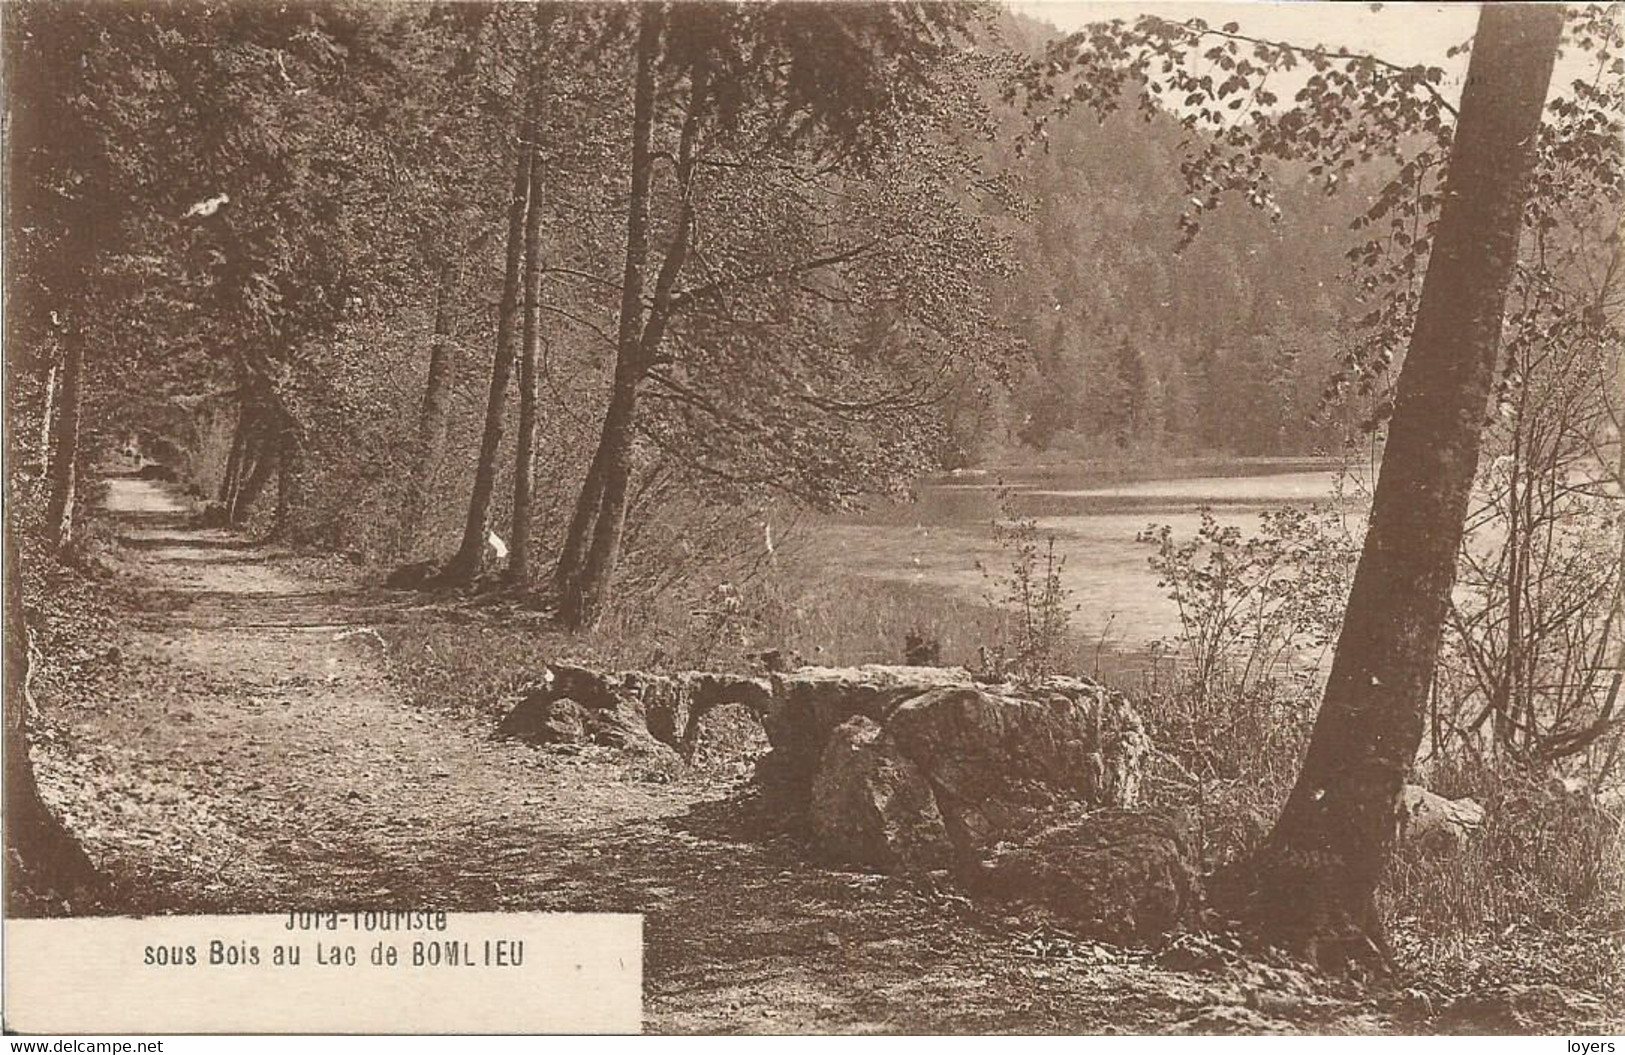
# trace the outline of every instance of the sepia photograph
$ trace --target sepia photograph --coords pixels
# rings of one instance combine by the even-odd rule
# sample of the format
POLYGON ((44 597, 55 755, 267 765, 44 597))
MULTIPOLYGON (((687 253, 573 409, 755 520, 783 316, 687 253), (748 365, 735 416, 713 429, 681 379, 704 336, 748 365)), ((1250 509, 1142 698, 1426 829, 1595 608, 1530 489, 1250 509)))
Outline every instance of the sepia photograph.
POLYGON ((4 593, 3 1024, 15 1051, 189 1052, 187 1036, 647 1034, 1568 1037, 1568 1052, 1613 1055, 1625 1006, 1625 4, 1173 0, 0 0, 3 89, 4 593))

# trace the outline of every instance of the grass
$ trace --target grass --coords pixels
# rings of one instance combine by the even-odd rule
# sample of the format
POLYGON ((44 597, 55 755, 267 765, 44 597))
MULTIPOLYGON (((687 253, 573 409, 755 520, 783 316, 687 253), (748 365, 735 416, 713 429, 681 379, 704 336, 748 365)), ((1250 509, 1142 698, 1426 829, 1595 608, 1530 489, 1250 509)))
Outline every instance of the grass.
MULTIPOLYGON (((420 704, 501 714, 535 681, 547 660, 569 660, 610 668, 753 670, 753 652, 775 648, 821 666, 903 662, 907 636, 938 642, 941 664, 977 666, 981 646, 997 643, 1006 629, 1004 615, 949 590, 786 569, 731 591, 613 618, 595 634, 571 637, 540 625, 452 621, 429 612, 385 631, 393 677, 420 704)), ((1488 810, 1485 830, 1455 849, 1400 846, 1379 901, 1400 950, 1414 963, 1454 965, 1452 971, 1499 963, 1517 977, 1516 960, 1533 950, 1609 992, 1623 984, 1618 958, 1584 956, 1578 945, 1599 940, 1625 946, 1625 839, 1616 820, 1578 800, 1559 799, 1537 787, 1486 771, 1450 776, 1451 794, 1473 793, 1488 810)), ((1091 643, 1074 640, 1069 658, 1073 671, 1100 671, 1138 704, 1159 749, 1148 770, 1146 808, 1194 816, 1204 866, 1211 868, 1259 844, 1292 786, 1318 703, 1316 685, 1297 682, 1267 684, 1242 694, 1220 684, 1198 692, 1175 663, 1120 656, 1102 657, 1091 643)), ((720 730, 697 776, 741 773, 763 744, 756 728, 720 730)))

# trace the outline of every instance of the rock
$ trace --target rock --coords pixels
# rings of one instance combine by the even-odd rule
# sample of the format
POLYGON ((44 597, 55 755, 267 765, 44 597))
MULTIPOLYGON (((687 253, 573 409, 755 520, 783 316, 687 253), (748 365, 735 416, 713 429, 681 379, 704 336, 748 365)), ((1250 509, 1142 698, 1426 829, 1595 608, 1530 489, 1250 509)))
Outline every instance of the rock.
POLYGON ((900 705, 884 724, 904 755, 918 765, 932 786, 949 834, 962 854, 1014 838, 1046 814, 1069 804, 1128 806, 1137 801, 1140 764, 1148 743, 1138 718, 1122 701, 1093 686, 1086 694, 1069 685, 1032 687, 1033 699, 963 686, 931 690, 900 705))
POLYGON ((759 721, 771 707, 773 687, 769 679, 757 677, 738 677, 695 672, 682 676, 687 698, 687 714, 679 740, 681 754, 690 759, 700 744, 703 720, 711 713, 721 708, 737 706, 751 713, 759 721))
POLYGON ((522 740, 533 744, 592 743, 645 754, 669 753, 670 749, 658 743, 649 733, 635 704, 612 697, 596 697, 581 701, 558 691, 558 684, 549 684, 524 696, 498 726, 497 735, 522 740))
POLYGON ((1038 904, 1075 922, 1086 935, 1114 942, 1147 941, 1179 930, 1194 919, 1201 902, 1200 883, 1185 842, 1168 819, 1132 810, 1107 808, 1048 827, 1019 845, 1000 843, 965 876, 973 894, 1038 904))
POLYGON ((614 674, 558 662, 547 667, 542 686, 523 698, 500 725, 497 733, 539 743, 568 742, 559 736, 654 756, 675 755, 682 743, 678 730, 688 727, 688 684, 685 678, 630 672, 614 674), (555 719, 552 707, 564 703, 555 719))
POLYGON ((1483 826, 1485 809, 1471 798, 1452 800, 1416 785, 1406 785, 1402 792, 1398 824, 1399 838, 1425 847, 1447 849, 1459 847, 1483 826))
POLYGON ((540 726, 548 743, 581 743, 587 739, 587 724, 584 712, 580 705, 567 697, 552 699, 547 706, 547 713, 540 726))
MULTIPOLYGON (((1009 747, 991 748, 986 736, 1007 721, 983 705, 971 709, 985 721, 979 732, 951 745, 945 741, 932 753, 940 760, 986 754, 1036 756, 1058 762, 1054 766, 1038 765, 1045 781, 1067 768, 1066 785, 1110 789, 1098 804, 1127 804, 1134 800, 1145 741, 1139 720, 1123 697, 1085 679, 1052 676, 1035 686, 1017 682, 983 683, 963 668, 872 665, 852 668, 805 668, 772 676, 772 697, 762 721, 772 749, 757 767, 760 783, 775 808, 790 814, 805 814, 824 748, 835 727, 859 715, 889 725, 901 708, 935 690, 975 691, 987 699, 1039 702, 1028 716, 1010 719, 1014 742, 1009 747), (1078 761, 1092 770, 1087 778, 1077 776, 1069 767, 1078 761)), ((921 765, 917 750, 931 750, 930 742, 950 734, 922 729, 913 743, 899 741, 908 757, 921 765)))
POLYGON ((404 565, 393 570, 384 581, 384 588, 395 590, 416 590, 424 588, 438 574, 439 568, 435 561, 425 560, 404 565))
POLYGON ((891 873, 975 859, 993 843, 1012 842, 1074 807, 1128 806, 1136 802, 1141 764, 1148 742, 1138 717, 1124 698, 1084 679, 1056 677, 1035 684, 978 682, 964 669, 872 666, 856 668, 806 668, 773 677, 771 699, 762 721, 772 748, 757 764, 757 780, 768 806, 787 818, 806 817, 821 853, 891 873))
POLYGON ((565 697, 554 697, 545 691, 529 693, 505 718, 498 728, 498 735, 540 744, 561 743, 581 743, 589 740, 583 709, 575 701, 565 697))
POLYGON ((834 729, 852 717, 861 715, 881 722, 901 703, 932 688, 969 683, 970 675, 962 669, 872 665, 853 668, 806 668, 772 676, 772 702, 762 721, 776 760, 771 766, 793 801, 785 804, 804 808, 811 783, 828 737, 834 729))
POLYGON ((650 753, 678 752, 686 757, 698 742, 700 718, 715 707, 739 703, 760 715, 771 699, 772 687, 766 679, 692 672, 672 676, 635 671, 608 673, 568 663, 554 663, 547 666, 542 686, 525 698, 506 718, 498 732, 540 742, 551 742, 545 730, 547 707, 552 701, 567 700, 578 710, 585 735, 591 742, 650 753))
MULTIPOLYGON (((693 759, 703 715, 728 705, 759 715, 771 749, 757 761, 755 774, 765 809, 790 827, 806 825, 822 855, 888 872, 980 867, 990 847, 1020 844, 1025 837, 1081 810, 1132 806, 1137 800, 1142 760, 1149 746, 1141 721, 1125 697, 1084 678, 1052 677, 1035 682, 984 682, 962 668, 888 666, 806 668, 753 678, 698 672, 677 674, 609 673, 557 662, 548 666, 543 684, 512 709, 498 732, 540 743, 583 741, 654 755, 693 759)), ((1150 897, 1175 882, 1142 848, 1150 897)))
POLYGON ((945 866, 951 860, 952 846, 931 789, 921 771, 899 752, 896 744, 876 720, 857 715, 838 727, 828 740, 813 786, 810 815, 815 837, 822 852, 838 862, 869 865, 887 872, 923 871, 945 866))
POLYGON ((179 479, 176 470, 170 466, 155 462, 142 466, 135 475, 140 479, 167 482, 175 482, 179 479))

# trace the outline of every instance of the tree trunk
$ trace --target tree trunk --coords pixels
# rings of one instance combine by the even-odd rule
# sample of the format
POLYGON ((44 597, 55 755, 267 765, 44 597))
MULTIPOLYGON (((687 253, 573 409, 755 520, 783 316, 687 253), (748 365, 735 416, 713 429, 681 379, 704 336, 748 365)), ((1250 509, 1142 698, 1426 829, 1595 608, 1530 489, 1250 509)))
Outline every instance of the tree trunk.
MULTIPOLYGON (((699 129, 709 90, 707 73, 702 66, 691 71, 689 100, 680 137, 675 174, 681 200, 675 229, 664 255, 646 319, 639 304, 623 303, 616 373, 603 433, 560 566, 560 619, 567 627, 582 629, 596 626, 606 607, 624 536, 639 384, 655 360, 672 312, 675 282, 687 258, 694 220, 693 190, 699 129), (596 499, 596 510, 582 515, 589 498, 596 499), (582 536, 574 537, 579 524, 582 536)), ((647 244, 648 172, 643 173, 641 209, 629 212, 627 275, 622 296, 635 287, 641 300, 647 244), (634 221, 642 221, 633 240, 634 221), (640 252, 636 258, 631 255, 635 243, 640 252)), ((639 191, 639 151, 646 164, 650 155, 649 134, 637 137, 638 117, 646 109, 634 102, 633 200, 639 191)), ((644 82, 642 59, 645 39, 640 33, 640 63, 639 98, 647 91, 647 114, 653 118, 653 68, 644 82)), ((657 42, 647 20, 642 31, 650 34, 647 54, 652 56, 657 42)))
POLYGON ((611 405, 606 418, 600 446, 600 459, 595 466, 596 486, 599 502, 593 522, 591 543, 565 603, 560 610, 560 619, 571 629, 592 629, 603 615, 624 529, 627 490, 631 468, 631 451, 639 377, 618 368, 611 405))
POLYGON ((5 528, 5 585, 4 589, 6 668, 4 712, 5 778, 5 911, 8 916, 35 914, 44 904, 60 908, 62 900, 95 890, 101 879, 83 849, 41 799, 30 754, 28 681, 30 660, 17 549, 8 516, 5 528))
POLYGON ((531 93, 526 90, 526 114, 520 125, 522 131, 511 192, 503 293, 500 301, 496 346, 480 453, 463 538, 458 550, 441 575, 447 583, 471 583, 481 569, 489 526, 490 505, 495 485, 497 458, 503 431, 507 396, 515 352, 515 325, 519 310, 520 276, 531 179, 533 123, 529 101, 531 93))
POLYGON ((649 203, 652 169, 652 136, 655 102, 655 69, 660 33, 659 13, 651 6, 641 7, 633 104, 630 190, 627 215, 627 235, 617 342, 617 364, 611 397, 600 442, 584 482, 556 569, 554 583, 560 621, 576 629, 591 622, 583 611, 580 585, 618 447, 630 448, 630 432, 640 371, 633 373, 640 341, 648 239, 649 203))
POLYGON ((84 337, 76 328, 65 333, 58 405, 53 426, 49 459, 49 495, 46 519, 46 536, 54 550, 60 551, 71 541, 74 527, 73 520, 77 486, 80 424, 84 366, 84 337))
POLYGON ((617 376, 617 394, 625 393, 620 412, 616 417, 615 443, 609 447, 604 465, 601 503, 591 547, 577 589, 579 626, 595 626, 608 604, 610 588, 624 538, 631 471, 631 444, 636 413, 637 386, 656 359, 673 309, 673 295, 677 279, 687 259, 694 220, 693 191, 700 121, 708 90, 708 78, 704 67, 696 67, 691 74, 690 97, 680 138, 675 175, 681 199, 677 223, 656 279, 652 302, 625 383, 617 376))
POLYGON ((241 483, 241 469, 247 446, 247 407, 239 403, 232 441, 225 469, 218 489, 217 498, 229 510, 235 503, 235 497, 241 483))
POLYGON ((41 465, 48 465, 50 457, 52 435, 57 404, 60 376, 60 361, 53 361, 47 373, 44 385, 44 395, 39 438, 38 454, 41 465))
POLYGON ((398 550, 409 558, 417 547, 437 466, 446 440, 452 369, 451 308, 456 289, 457 262, 448 258, 442 265, 438 274, 430 360, 425 390, 411 454, 410 476, 398 526, 398 550))
POLYGON ((240 526, 248 520, 254 506, 279 463, 280 433, 270 433, 251 443, 250 448, 253 453, 252 465, 247 472, 228 512, 228 521, 233 526, 240 526))
POLYGON ((1409 350, 1399 379, 1389 438, 1373 502, 1372 517, 1323 701, 1300 777, 1271 835, 1256 855, 1217 879, 1214 900, 1260 939, 1333 969, 1353 965, 1382 969, 1390 962, 1373 898, 1394 840, 1398 798, 1421 741, 1427 695, 1452 585, 1499 344, 1505 295, 1515 263, 1532 154, 1564 16, 1557 5, 1495 4, 1482 8, 1448 171, 1448 185, 1409 350))
POLYGON ((278 478, 277 497, 271 539, 291 541, 294 535, 294 520, 303 501, 303 483, 304 457, 297 437, 285 432, 281 441, 277 468, 278 478))
POLYGON ((530 176, 530 206, 525 226, 524 319, 518 366, 519 405, 508 575, 510 581, 522 587, 529 584, 533 485, 538 424, 538 363, 541 353, 541 209, 539 204, 543 190, 543 173, 538 152, 533 154, 530 176))

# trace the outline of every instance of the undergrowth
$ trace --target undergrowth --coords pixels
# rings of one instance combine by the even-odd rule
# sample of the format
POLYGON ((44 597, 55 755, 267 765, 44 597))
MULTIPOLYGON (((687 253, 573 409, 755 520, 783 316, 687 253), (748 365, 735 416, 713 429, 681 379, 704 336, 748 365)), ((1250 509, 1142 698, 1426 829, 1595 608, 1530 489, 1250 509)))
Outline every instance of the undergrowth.
MULTIPOLYGON (((1320 685, 1312 670, 1283 661, 1295 650, 1320 649, 1335 637, 1338 569, 1351 550, 1317 551, 1309 580, 1292 563, 1311 551, 1331 520, 1293 515, 1275 520, 1273 542, 1213 530, 1195 548, 1152 532, 1166 586, 1177 590, 1205 656, 1195 663, 1180 640, 1138 657, 1134 676, 1111 679, 1137 704, 1157 748, 1147 767, 1145 807, 1195 819, 1196 848, 1206 871, 1259 845, 1293 785, 1318 707, 1320 685)), ((500 713, 534 683, 544 662, 560 658, 615 669, 761 671, 764 652, 779 652, 783 662, 841 665, 919 661, 978 668, 989 645, 1018 639, 1026 624, 1019 605, 980 604, 945 589, 864 579, 833 578, 788 562, 752 579, 607 620, 596 634, 569 637, 539 626, 455 621, 428 614, 387 630, 392 674, 417 703, 500 713)), ((1379 901, 1398 948, 1407 959, 1479 971, 1551 945, 1579 961, 1574 934, 1625 942, 1625 846, 1618 821, 1587 797, 1556 794, 1546 782, 1488 767, 1433 771, 1431 783, 1453 797, 1472 796, 1487 808, 1484 829, 1457 845, 1400 845, 1379 901)), ((697 756, 697 778, 741 775, 765 745, 753 718, 732 714, 697 756)), ((1045 669, 1098 674, 1099 657, 1088 644, 1069 634, 1051 641, 1045 669)), ((1592 959, 1582 977, 1604 990, 1620 985, 1619 968, 1592 959)), ((1036 602, 1043 602, 1044 551, 1025 549, 1036 602)))

